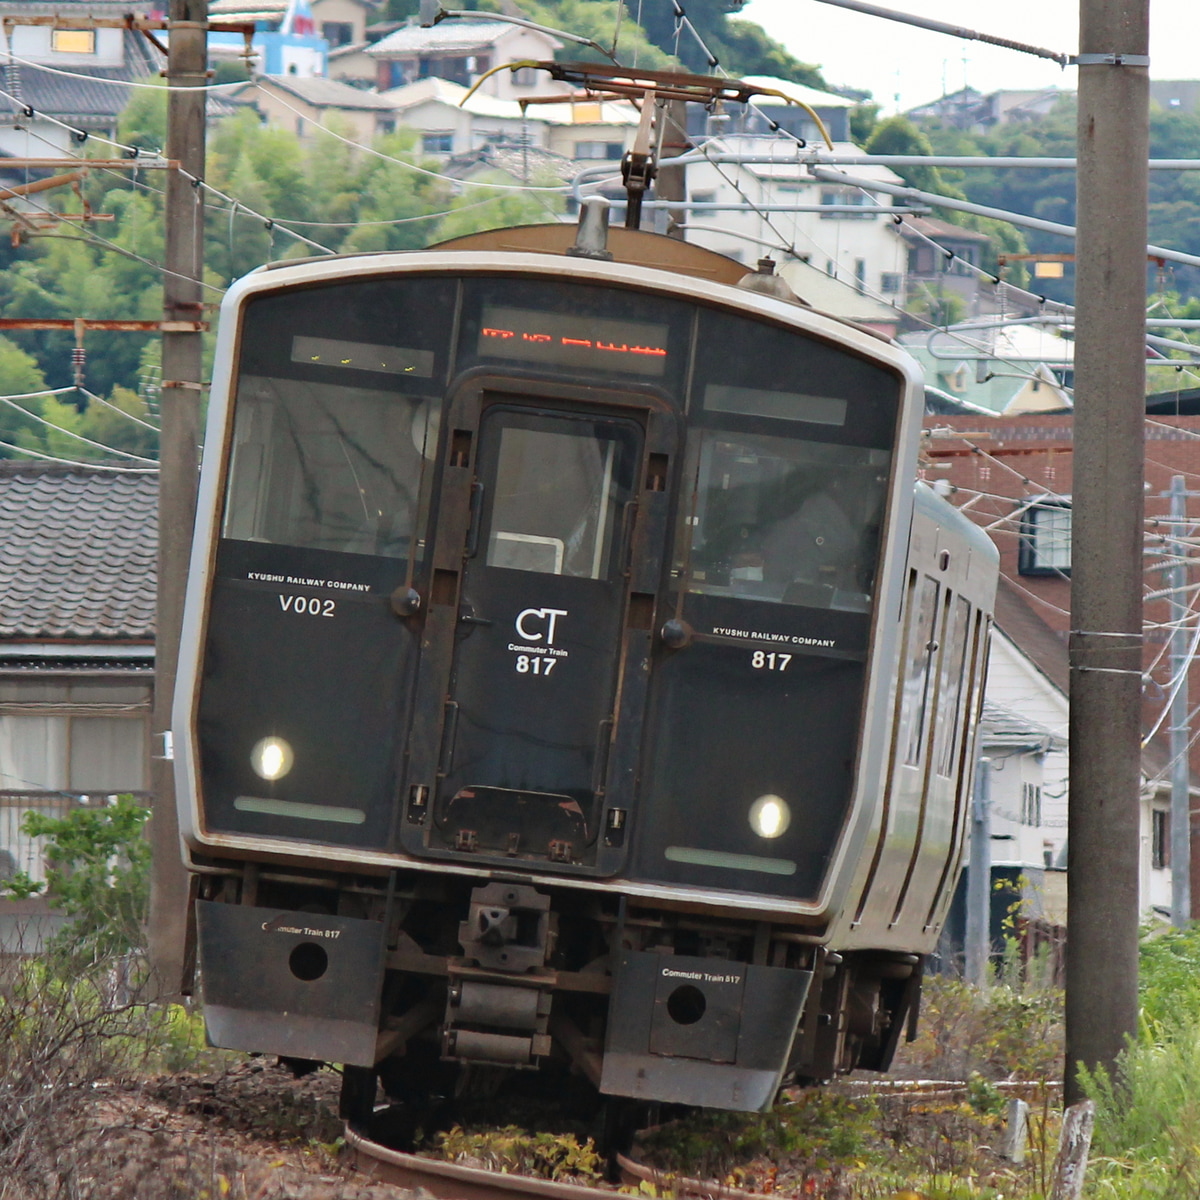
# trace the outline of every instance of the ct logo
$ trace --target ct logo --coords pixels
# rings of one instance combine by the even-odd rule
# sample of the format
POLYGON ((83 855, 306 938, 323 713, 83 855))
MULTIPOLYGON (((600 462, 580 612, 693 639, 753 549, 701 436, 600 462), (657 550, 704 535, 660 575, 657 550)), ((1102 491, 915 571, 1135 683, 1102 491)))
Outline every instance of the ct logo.
POLYGON ((568 610, 559 610, 548 608, 527 608, 519 613, 515 622, 516 631, 521 638, 533 642, 541 641, 544 637, 546 646, 553 646, 557 618, 568 616, 568 610), (532 632, 526 627, 530 623, 544 623, 544 630, 540 632, 532 632))

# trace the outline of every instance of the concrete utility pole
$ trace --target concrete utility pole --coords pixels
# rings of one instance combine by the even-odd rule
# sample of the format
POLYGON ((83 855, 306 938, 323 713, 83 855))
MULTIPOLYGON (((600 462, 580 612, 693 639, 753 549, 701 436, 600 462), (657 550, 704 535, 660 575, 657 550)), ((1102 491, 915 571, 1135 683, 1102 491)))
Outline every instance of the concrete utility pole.
POLYGON ((1186 525, 1188 492, 1184 475, 1172 476, 1170 489, 1172 529, 1176 541, 1171 554, 1172 564, 1165 573, 1168 587, 1171 625, 1170 666, 1172 689, 1170 712, 1171 795, 1170 816, 1170 863, 1172 878, 1171 920, 1174 928, 1186 928, 1191 921, 1191 853, 1190 780, 1189 757, 1191 724, 1188 679, 1191 662, 1187 622, 1189 607, 1185 594, 1188 580, 1188 560, 1185 539, 1189 537, 1186 525))
MULTIPOLYGON (((169 737, 182 611, 196 503, 202 364, 201 332, 167 332, 163 334, 157 576, 158 582, 153 728, 155 751, 152 774, 154 807, 149 831, 153 850, 149 941, 158 992, 163 998, 177 994, 181 984, 187 909, 187 876, 181 859, 169 737)), ((169 21, 167 155, 181 166, 168 173, 165 203, 165 245, 164 320, 198 322, 202 317, 203 223, 202 193, 189 180, 205 177, 205 123, 207 71, 207 0, 170 0, 169 21)))
POLYGON ((1075 398, 1075 460, 1073 502, 1070 722, 1070 782, 1065 1094, 1069 1104, 1082 1098, 1077 1063, 1112 1071, 1128 1036, 1136 1033, 1141 679, 1142 669, 1141 600, 1143 509, 1148 112, 1148 0, 1080 0, 1075 398))

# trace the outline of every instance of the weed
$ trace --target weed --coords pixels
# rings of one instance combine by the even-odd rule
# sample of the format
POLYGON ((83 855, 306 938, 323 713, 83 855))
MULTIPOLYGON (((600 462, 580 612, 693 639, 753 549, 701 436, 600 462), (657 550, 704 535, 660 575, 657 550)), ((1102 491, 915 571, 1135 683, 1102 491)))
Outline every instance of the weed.
POLYGON ((502 1173, 520 1173, 553 1180, 600 1180, 603 1163, 591 1138, 581 1144, 574 1134, 529 1133, 515 1126, 470 1133, 457 1126, 436 1135, 435 1146, 440 1157, 457 1164, 477 1166, 502 1173))

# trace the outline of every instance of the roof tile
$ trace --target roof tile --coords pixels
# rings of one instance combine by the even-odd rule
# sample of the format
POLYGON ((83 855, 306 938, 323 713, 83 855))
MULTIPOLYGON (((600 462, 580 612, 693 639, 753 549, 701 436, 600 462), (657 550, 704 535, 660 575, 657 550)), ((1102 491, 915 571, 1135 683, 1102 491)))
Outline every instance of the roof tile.
POLYGON ((117 474, 98 469, 0 463, 0 638, 13 640, 70 639, 153 639, 156 596, 157 480, 153 475, 117 474))

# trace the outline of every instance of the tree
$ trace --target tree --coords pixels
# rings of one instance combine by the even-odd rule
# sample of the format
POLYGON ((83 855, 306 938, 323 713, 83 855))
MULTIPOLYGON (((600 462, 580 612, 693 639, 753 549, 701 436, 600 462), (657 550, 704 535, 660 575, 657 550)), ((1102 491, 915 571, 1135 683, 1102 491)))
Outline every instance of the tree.
MULTIPOLYGON (((141 835, 150 810, 137 804, 131 795, 122 795, 103 808, 74 808, 65 817, 55 818, 28 811, 21 826, 28 836, 48 838, 46 892, 72 921, 60 937, 59 947, 88 962, 119 956, 142 945, 149 893, 150 843, 141 835)), ((43 891, 43 885, 22 873, 4 882, 3 892, 25 897, 43 891)))
MULTIPOLYGON (((877 124, 866 145, 867 153, 882 155, 925 156, 933 154, 933 149, 926 135, 903 116, 894 116, 877 124)), ((936 167, 915 165, 905 166, 898 171, 909 185, 921 190, 963 199, 962 193, 946 181, 936 167)))

